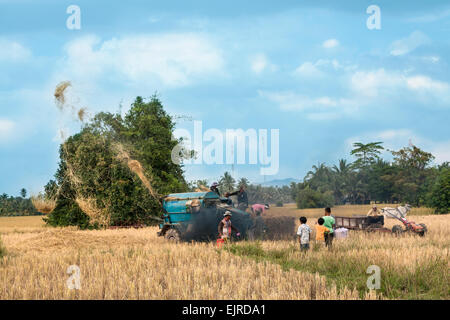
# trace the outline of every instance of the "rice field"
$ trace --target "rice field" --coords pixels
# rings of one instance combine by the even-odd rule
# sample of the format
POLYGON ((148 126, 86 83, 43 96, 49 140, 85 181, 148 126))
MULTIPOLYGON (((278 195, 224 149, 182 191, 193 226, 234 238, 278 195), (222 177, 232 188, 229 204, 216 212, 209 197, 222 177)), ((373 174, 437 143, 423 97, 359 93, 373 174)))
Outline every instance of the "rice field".
MULTIPOLYGON (((257 299, 449 299, 449 275, 450 215, 414 216, 415 222, 425 222, 429 228, 429 234, 425 238, 409 235, 398 238, 381 234, 351 233, 348 239, 335 241, 333 251, 329 251, 317 242, 307 254, 300 253, 295 242, 290 240, 251 242, 244 241, 219 249, 212 243, 169 243, 156 235, 158 228, 91 230, 78 230, 74 228, 49 228, 44 226, 41 216, 0 218, 0 236, 4 254, 0 259, 0 299, 257 299), (369 290, 366 286, 368 265, 378 265, 381 269, 381 289, 369 290), (79 289, 69 289, 73 276, 66 271, 73 265, 79 267, 79 289)), ((288 215, 291 210, 299 214, 307 214, 292 208, 277 208, 280 215, 288 215)), ((312 211, 309 216, 321 215, 321 211, 312 211)))

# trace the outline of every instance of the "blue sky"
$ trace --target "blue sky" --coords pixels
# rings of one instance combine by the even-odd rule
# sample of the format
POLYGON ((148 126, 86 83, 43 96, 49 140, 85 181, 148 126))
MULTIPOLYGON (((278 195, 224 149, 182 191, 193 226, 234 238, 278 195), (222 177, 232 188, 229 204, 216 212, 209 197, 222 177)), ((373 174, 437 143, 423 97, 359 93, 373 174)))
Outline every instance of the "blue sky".
MULTIPOLYGON (((436 155, 436 163, 450 160, 450 69, 450 6, 447 1, 286 1, 280 2, 248 1, 135 1, 121 2, 99 1, 0 1, 0 192, 16 195, 23 186, 35 194, 53 176, 58 164, 59 131, 62 127, 70 134, 75 133, 79 125, 70 114, 61 115, 54 103, 53 90, 60 81, 70 80, 73 103, 88 108, 90 114, 101 110, 110 111, 126 110, 137 95, 148 97, 156 92, 171 115, 186 115, 203 122, 204 129, 280 129, 280 170, 276 176, 264 177, 259 174, 259 165, 234 165, 234 177, 248 176, 252 182, 292 177, 300 180, 317 161, 333 164, 340 158, 348 158, 352 142, 385 141, 385 147, 397 149, 411 142, 436 155), (66 8, 73 3, 81 8, 81 30, 68 30, 66 8), (381 8, 381 30, 368 30, 366 8, 373 3, 381 8)), ((206 178, 211 182, 227 170, 232 170, 230 165, 190 165, 185 167, 187 179, 206 178)), ((192 130, 193 122, 179 119, 177 127, 192 130)))

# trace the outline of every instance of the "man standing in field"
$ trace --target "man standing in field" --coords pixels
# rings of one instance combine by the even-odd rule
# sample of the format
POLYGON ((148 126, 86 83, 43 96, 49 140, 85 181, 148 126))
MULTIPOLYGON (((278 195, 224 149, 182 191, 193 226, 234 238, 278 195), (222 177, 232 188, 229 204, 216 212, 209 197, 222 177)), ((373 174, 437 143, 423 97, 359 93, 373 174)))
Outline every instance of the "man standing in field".
POLYGON ((235 231, 237 236, 241 236, 238 230, 233 226, 232 227, 231 218, 231 212, 227 210, 224 215, 224 217, 220 222, 218 226, 218 231, 220 238, 225 239, 223 240, 227 241, 231 240, 231 235, 232 231, 235 231))
POLYGON ((237 195, 238 204, 238 208, 243 211, 245 211, 248 207, 248 198, 247 194, 243 185, 241 185, 239 190, 231 193, 226 193, 225 196, 227 197, 237 195))
POLYGON ((324 225, 327 229, 330 231, 324 234, 325 239, 325 243, 329 250, 331 250, 332 246, 332 242, 334 237, 334 232, 335 220, 331 215, 331 210, 328 206, 326 209, 325 207, 325 216, 322 217, 324 221, 323 227, 324 225))

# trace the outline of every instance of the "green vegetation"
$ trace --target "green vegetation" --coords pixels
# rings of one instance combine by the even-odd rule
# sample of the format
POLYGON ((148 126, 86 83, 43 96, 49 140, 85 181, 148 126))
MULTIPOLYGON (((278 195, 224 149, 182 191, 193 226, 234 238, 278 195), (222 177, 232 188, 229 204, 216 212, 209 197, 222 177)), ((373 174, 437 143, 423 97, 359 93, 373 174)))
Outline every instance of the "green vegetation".
MULTIPOLYGON (((357 289, 362 299, 367 290, 367 267, 373 264, 370 257, 355 256, 346 251, 341 251, 326 255, 316 255, 318 247, 313 245, 311 252, 298 259, 293 259, 293 254, 299 251, 298 247, 293 245, 285 249, 269 250, 264 250, 259 242, 245 243, 233 244, 225 248, 231 253, 261 262, 265 261, 278 264, 285 270, 291 269, 313 273, 318 273, 326 277, 329 284, 334 283, 338 290, 345 287, 357 289)), ((448 283, 443 283, 442 275, 448 274, 447 260, 443 257, 431 258, 427 263, 418 266, 414 271, 395 269, 391 264, 379 265, 382 271, 381 284, 379 291, 385 298, 396 299, 441 299, 449 295, 448 283)))
POLYGON ((20 216, 37 215, 39 214, 33 206, 31 201, 29 198, 25 198, 27 193, 25 189, 22 189, 20 192, 21 196, 17 197, 9 196, 4 192, 0 197, 0 216, 20 216))
POLYGON ((394 151, 390 150, 394 160, 390 162, 380 158, 380 153, 383 148, 380 142, 364 144, 358 142, 354 144, 354 149, 350 152, 357 158, 352 164, 341 158, 337 166, 329 167, 322 163, 313 166, 301 183, 291 183, 291 196, 296 200, 298 208, 314 208, 328 206, 335 204, 368 204, 373 201, 388 203, 408 203, 414 206, 429 206, 435 208, 437 213, 448 213, 450 195, 448 177, 449 163, 444 163, 439 166, 432 166, 433 155, 413 145, 394 151))
POLYGON ((60 165, 55 175, 56 181, 50 181, 45 188, 47 198, 56 198, 56 207, 46 220, 48 224, 55 226, 75 225, 84 228, 91 228, 103 224, 93 222, 92 216, 97 213, 108 216, 108 224, 115 225, 152 224, 155 216, 160 216, 161 210, 158 196, 173 192, 182 192, 187 190, 187 185, 183 177, 182 167, 171 160, 171 151, 179 141, 171 139, 175 124, 170 116, 165 112, 161 103, 155 95, 149 102, 145 102, 141 97, 137 97, 128 113, 123 117, 119 114, 99 113, 88 123, 83 126, 81 132, 68 138, 60 147, 60 165), (146 185, 132 169, 142 172, 142 177, 150 182, 146 185), (83 203, 89 210, 79 208, 83 203), (90 215, 87 211, 93 211, 90 215))
POLYGON ((446 168, 442 168, 436 181, 432 188, 430 199, 430 203, 431 207, 435 208, 436 213, 446 213, 450 212, 450 170, 447 166, 446 168))
POLYGON ((308 186, 299 191, 297 197, 297 207, 301 209, 308 208, 318 208, 329 207, 333 206, 334 202, 333 195, 331 191, 321 192, 314 190, 308 186))

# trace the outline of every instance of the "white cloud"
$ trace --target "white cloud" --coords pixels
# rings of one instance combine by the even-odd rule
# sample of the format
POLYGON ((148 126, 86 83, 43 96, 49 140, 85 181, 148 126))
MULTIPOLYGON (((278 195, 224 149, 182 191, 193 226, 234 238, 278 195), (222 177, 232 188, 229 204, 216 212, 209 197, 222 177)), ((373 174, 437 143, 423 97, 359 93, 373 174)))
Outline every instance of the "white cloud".
POLYGON ((32 54, 30 50, 21 44, 15 41, 11 41, 6 39, 0 39, 0 62, 2 61, 11 62, 15 62, 24 61, 30 58, 32 54))
POLYGON ((295 71, 295 74, 308 77, 318 77, 323 76, 323 72, 318 69, 316 65, 310 62, 304 62, 303 64, 298 67, 295 71))
POLYGON ((339 45, 339 41, 336 39, 329 39, 325 41, 324 41, 322 45, 323 47, 328 49, 331 48, 337 47, 339 45))
POLYGON ((438 56, 427 56, 422 58, 424 59, 422 60, 429 62, 434 63, 434 64, 439 62, 440 61, 440 57, 438 56))
POLYGON ((274 71, 277 69, 276 66, 270 63, 267 58, 264 54, 258 54, 250 58, 251 62, 251 68, 254 73, 259 74, 265 70, 269 70, 274 71))
POLYGON ((260 96, 279 105, 279 108, 284 111, 298 111, 305 112, 308 118, 312 120, 327 120, 334 119, 343 115, 351 113, 357 106, 351 100, 339 98, 334 98, 326 96, 312 97, 314 98, 304 95, 295 93, 291 91, 279 92, 258 91, 260 96))
POLYGON ((336 59, 328 60, 330 59, 320 59, 315 62, 311 62, 307 61, 305 62, 295 69, 294 74, 300 76, 316 78, 325 76, 327 72, 332 71, 336 71, 340 70, 349 71, 356 69, 357 67, 356 65, 346 64, 347 63, 342 64, 336 59))
POLYGON ((444 92, 446 92, 450 89, 449 84, 442 82, 434 80, 426 76, 413 76, 406 78, 406 80, 407 84, 410 89, 417 90, 427 90, 439 92, 439 91, 444 92))
POLYGON ((65 48, 67 56, 63 62, 63 67, 60 73, 68 79, 79 78, 83 80, 88 80, 94 77, 106 76, 110 79, 118 78, 126 81, 137 82, 154 81, 169 86, 184 86, 203 76, 221 72, 224 64, 221 51, 204 35, 189 33, 182 34, 157 34, 132 36, 101 41, 97 36, 87 36, 79 38, 67 44, 65 48))
POLYGON ((418 47, 430 43, 430 39, 423 33, 419 31, 414 31, 406 38, 401 39, 396 41, 391 44, 390 54, 394 56, 398 56, 406 54, 416 49, 418 47))
POLYGON ((15 128, 15 124, 13 121, 6 119, 4 119, 0 118, 0 142, 5 141, 11 136, 15 128))
POLYGON ((372 98, 380 97, 382 94, 384 97, 393 96, 397 96, 402 93, 410 95, 414 94, 423 101, 428 102, 432 101, 437 104, 445 105, 450 102, 450 84, 432 79, 430 77, 422 75, 406 76, 397 72, 388 72, 382 69, 371 71, 358 71, 351 76, 351 87, 353 91, 360 95, 372 98))
POLYGON ((358 71, 351 75, 350 83, 352 90, 358 94, 363 95, 369 97, 374 97, 378 96, 381 90, 390 90, 396 87, 402 83, 403 76, 387 72, 383 69, 379 69, 372 71, 358 71))
MULTIPOLYGON (((301 93, 294 91, 259 91, 260 96, 278 105, 282 111, 297 111, 305 113, 309 119, 318 120, 326 120, 344 116, 355 116, 361 108, 384 105, 407 99, 411 99, 425 106, 438 107, 447 107, 450 103, 450 84, 432 79, 423 75, 408 76, 398 72, 388 71, 380 69, 368 71, 347 72, 337 80, 348 88, 347 92, 340 96, 331 97, 327 95, 311 95, 307 93, 301 93)), ((305 63, 296 70, 296 74, 302 72, 305 76, 308 72, 312 74, 322 72, 316 67, 325 63, 321 61, 314 64, 305 63)), ((339 68, 344 68, 340 64, 334 63, 339 68)))

